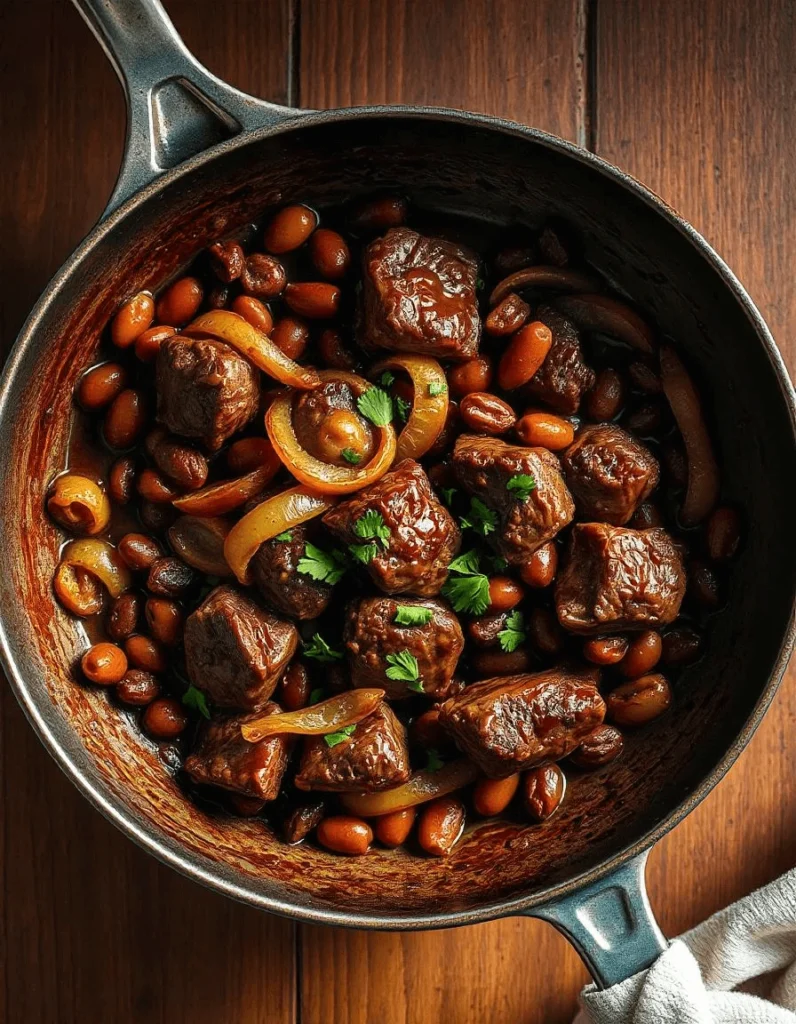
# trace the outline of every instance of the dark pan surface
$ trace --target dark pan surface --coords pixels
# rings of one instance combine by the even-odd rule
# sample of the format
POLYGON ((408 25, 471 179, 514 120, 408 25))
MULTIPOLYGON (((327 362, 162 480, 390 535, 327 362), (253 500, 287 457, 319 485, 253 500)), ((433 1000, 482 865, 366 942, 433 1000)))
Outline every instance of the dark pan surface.
POLYGON ((506 123, 462 115, 392 110, 314 115, 275 135, 262 133, 226 144, 211 158, 198 158, 127 205, 80 247, 70 273, 60 273, 26 327, 0 393, 0 486, 5 513, 0 528, 0 612, 6 667, 25 709, 60 764, 99 808, 147 849, 194 877, 248 903, 306 918, 375 927, 425 927, 479 920, 531 906, 611 868, 664 833, 716 783, 745 745, 773 695, 791 643, 796 551, 788 539, 796 466, 792 390, 763 322, 730 273, 701 239, 634 182, 563 142, 506 123), (726 496, 745 510, 748 537, 733 571, 727 609, 714 622, 708 657, 684 674, 674 712, 633 740, 618 764, 574 779, 563 811, 542 827, 490 823, 477 826, 447 861, 383 851, 358 859, 337 858, 308 846, 287 848, 257 821, 209 817, 186 800, 159 757, 134 724, 100 692, 77 685, 73 669, 84 643, 79 630, 55 603, 49 586, 61 539, 41 511, 47 483, 65 463, 73 383, 94 355, 100 333, 122 298, 142 288, 157 289, 209 241, 287 201, 297 199, 324 205, 382 186, 403 189, 424 205, 510 222, 535 222, 552 213, 575 223, 583 234, 587 258, 637 301, 679 346, 700 379, 724 471, 726 496))

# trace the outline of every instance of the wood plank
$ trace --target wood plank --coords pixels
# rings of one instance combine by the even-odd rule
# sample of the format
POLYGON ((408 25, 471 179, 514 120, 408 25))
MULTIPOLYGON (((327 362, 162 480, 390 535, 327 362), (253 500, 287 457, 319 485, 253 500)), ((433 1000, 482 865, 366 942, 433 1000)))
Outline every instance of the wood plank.
MULTIPOLYGON (((0 918, 0 1020, 41 1024, 101 1021, 212 1024, 224 1019, 249 1024, 288 1024, 295 1019, 294 927, 290 923, 250 910, 212 894, 158 864, 122 836, 82 799, 40 746, 6 686, 0 704, 1 811, 0 816, 0 872, 4 881, 0 918)), ((45 0, 7 0, 0 9, 0 95, 0 131, 6 156, 0 181, 3 228, 0 331, 5 352, 43 285, 100 214, 115 179, 124 139, 124 110, 121 91, 101 50, 70 4, 45 0)), ((227 6, 229 16, 219 17, 217 2, 176 0, 168 5, 189 42, 212 68, 243 87, 280 100, 287 95, 289 8, 287 1, 227 6)))
MULTIPOLYGON (((711 0, 696 5, 683 0, 662 4, 633 5, 617 0, 601 0, 597 6, 595 70, 597 97, 594 131, 597 152, 645 181, 705 234, 740 277, 768 320, 792 373, 796 370, 796 343, 792 331, 796 305, 790 258, 796 246, 796 147, 792 127, 796 74, 792 58, 796 41, 796 12, 788 0, 752 5, 711 0)), ((796 718, 796 670, 792 666, 774 703, 756 736, 731 773, 701 806, 659 846, 650 863, 650 896, 668 935, 677 934, 733 900, 772 879, 794 864, 792 840, 796 823, 793 729, 796 718)))

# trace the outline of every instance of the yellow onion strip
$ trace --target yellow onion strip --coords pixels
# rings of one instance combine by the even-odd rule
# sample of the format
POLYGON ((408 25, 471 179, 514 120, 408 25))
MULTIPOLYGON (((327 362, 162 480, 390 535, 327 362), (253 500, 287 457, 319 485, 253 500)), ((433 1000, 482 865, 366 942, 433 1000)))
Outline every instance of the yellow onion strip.
POLYGON ((394 369, 402 370, 408 374, 414 387, 414 394, 411 412, 405 425, 398 437, 395 460, 399 461, 405 458, 417 459, 429 451, 444 428, 448 411, 449 397, 445 373, 438 361, 428 356, 416 355, 397 355, 379 362, 370 372, 375 379, 385 370, 394 369))
POLYGON ((132 580, 129 571, 113 545, 106 541, 93 538, 73 540, 63 550, 58 571, 59 576, 70 570, 81 570, 100 582, 114 599, 130 588, 132 580))
POLYGON ((685 499, 679 515, 684 526, 693 526, 703 521, 710 513, 717 501, 719 489, 719 473, 710 438, 702 411, 699 395, 689 375, 676 352, 669 346, 663 346, 660 353, 661 377, 663 389, 677 423, 685 445, 688 465, 688 481, 685 499))
POLYGON ((375 711, 385 696, 385 690, 364 688, 344 692, 306 708, 286 713, 269 714, 240 726, 244 740, 255 742, 274 735, 286 734, 316 736, 332 733, 361 721, 375 711))
MULTIPOLYGON (((379 479, 385 474, 394 461, 396 452, 396 436, 392 424, 372 427, 378 439, 376 452, 367 464, 358 466, 340 466, 324 462, 309 453, 300 443, 293 427, 293 403, 296 392, 284 391, 273 400, 265 416, 265 427, 275 451, 290 473, 309 488, 324 494, 346 494, 355 492, 379 479)), ((340 381, 348 385, 357 397, 373 386, 357 374, 341 371, 322 371, 319 376, 322 381, 340 381)))
POLYGON ((494 306, 510 293, 526 287, 532 287, 560 291, 593 293, 597 290, 597 282, 591 277, 579 271, 555 266, 538 265, 524 268, 509 275, 496 285, 489 297, 490 308, 494 306))
POLYGON ((233 347, 262 371, 284 384, 303 390, 316 388, 321 381, 314 370, 302 366, 284 354, 268 336, 235 313, 225 310, 213 310, 198 317, 184 329, 187 334, 205 333, 221 340, 233 347))
POLYGON ((232 526, 226 519, 220 518, 184 515, 179 517, 168 530, 169 541, 176 554, 187 564, 196 569, 207 574, 220 577, 231 576, 231 571, 223 555, 225 540, 232 526))
POLYGON ((172 504, 182 512, 195 516, 216 517, 238 508, 261 492, 273 478, 281 467, 281 460, 269 444, 268 451, 263 453, 264 463, 237 478, 214 483, 173 500, 172 504))
POLYGON ((56 478, 47 505, 50 515, 63 527, 77 533, 93 535, 102 532, 108 524, 111 516, 111 507, 107 496, 102 488, 92 479, 77 474, 67 473, 56 478))
POLYGON ((281 492, 262 502, 240 519, 229 532, 224 543, 224 556, 227 563, 241 583, 245 585, 250 582, 249 563, 261 544, 325 512, 335 504, 335 498, 318 494, 303 486, 298 486, 281 492))
POLYGON ((355 815, 365 817, 380 816, 421 804, 456 791, 474 781, 479 773, 474 764, 465 758, 448 763, 436 771, 420 771, 413 775, 406 783, 394 788, 375 793, 365 793, 361 794, 349 793, 340 794, 341 801, 346 810, 355 815))

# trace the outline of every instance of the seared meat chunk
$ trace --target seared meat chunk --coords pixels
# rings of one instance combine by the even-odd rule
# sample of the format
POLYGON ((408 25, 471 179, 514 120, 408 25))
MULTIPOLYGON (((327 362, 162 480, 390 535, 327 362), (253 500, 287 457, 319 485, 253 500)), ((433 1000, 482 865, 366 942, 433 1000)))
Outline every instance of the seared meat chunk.
POLYGON ((453 243, 441 239, 427 237, 404 227, 393 229, 369 244, 364 252, 364 319, 361 343, 367 349, 385 349, 396 352, 418 352, 440 359, 465 360, 477 354, 480 337, 480 321, 476 296, 477 262, 473 255, 453 243))
POLYGON ((352 687, 382 687, 391 700, 423 693, 439 698, 446 696, 464 645, 464 639, 458 619, 446 603, 433 599, 370 597, 354 602, 349 606, 344 634, 348 654, 352 687), (407 654, 416 660, 418 679, 391 679, 386 673, 393 665, 386 659, 407 654), (399 624, 396 620, 421 619, 425 617, 429 620, 415 625, 399 624))
POLYGON ((241 736, 241 726, 265 713, 270 714, 281 712, 278 705, 268 702, 260 712, 216 716, 203 726, 194 749, 185 762, 185 770, 195 783, 219 787, 254 798, 271 801, 277 797, 288 760, 287 736, 273 736, 251 744, 241 736))
POLYGON ((181 436, 201 438, 210 451, 217 451, 227 438, 244 427, 256 413, 259 400, 259 374, 255 367, 233 349, 220 341, 207 338, 192 338, 177 334, 164 340, 158 351, 156 367, 157 402, 157 419, 173 432, 181 436))
POLYGON ((562 314, 548 306, 539 306, 535 318, 548 326, 552 334, 552 345, 542 365, 523 390, 525 395, 533 399, 538 399, 557 411, 566 415, 574 414, 578 410, 583 394, 594 385, 596 376, 593 370, 584 362, 579 333, 574 324, 562 314))
POLYGON ((290 529, 291 541, 270 540, 261 544, 250 563, 252 581, 267 602, 279 612, 301 620, 317 618, 326 608, 331 598, 333 588, 329 584, 314 580, 309 576, 298 571, 298 562, 304 556, 308 530, 303 526, 295 526, 290 529))
POLYGON ((323 523, 347 545, 373 545, 365 556, 372 555, 365 564, 375 584, 387 594, 410 592, 420 595, 436 595, 447 579, 447 567, 460 547, 460 530, 446 508, 438 501, 421 466, 413 460, 405 459, 378 481, 330 510, 323 516, 323 523), (374 520, 388 530, 383 539, 373 535, 365 526, 374 520), (362 519, 369 513, 377 513, 380 520, 371 515, 367 521, 362 519))
POLYGON ((336 380, 323 383, 316 390, 300 392, 295 402, 292 422, 297 437, 302 446, 313 455, 323 461, 344 466, 350 465, 343 456, 336 454, 348 446, 354 446, 364 466, 372 457, 375 449, 375 444, 372 426, 358 411, 354 394, 348 384, 336 380))
POLYGON ((584 519, 604 521, 617 526, 623 525, 631 519, 637 508, 651 493, 659 482, 660 472, 658 463, 649 449, 616 424, 599 424, 584 427, 561 459, 568 486, 574 497, 578 515, 584 519))
POLYGON ((511 564, 523 564, 536 549, 557 535, 574 517, 574 504, 563 478, 558 460, 554 454, 545 449, 511 445, 499 439, 463 434, 457 441, 453 453, 453 464, 459 481, 468 492, 482 501, 498 514, 498 527, 488 538, 500 554, 511 564), (508 485, 517 476, 531 476, 536 485, 522 501, 508 485))
POLYGON ((558 668, 537 673, 492 678, 467 687, 462 693, 446 701, 440 708, 440 722, 453 737, 456 743, 490 778, 501 778, 544 762, 564 757, 578 746, 582 738, 603 721, 605 704, 597 689, 600 673, 595 669, 578 673, 558 668))
POLYGON ((298 643, 298 634, 294 625, 280 619, 263 609, 231 586, 223 585, 213 590, 204 601, 185 621, 184 640, 187 673, 192 683, 202 690, 212 702, 219 706, 255 710, 263 707, 273 692, 282 673, 295 651, 298 643))
POLYGON ((407 781, 410 774, 410 768, 405 729, 386 703, 382 703, 373 713, 359 723, 351 735, 329 747, 324 736, 307 737, 304 742, 299 771, 295 779, 295 786, 302 790, 314 790, 330 792, 368 792, 387 789, 407 781))
POLYGON ((686 587, 686 575, 681 555, 669 534, 662 528, 639 530, 616 527, 603 523, 586 523, 573 526, 564 568, 555 583, 555 600, 558 617, 563 627, 575 633, 588 634, 655 628, 673 622, 677 617, 686 587))

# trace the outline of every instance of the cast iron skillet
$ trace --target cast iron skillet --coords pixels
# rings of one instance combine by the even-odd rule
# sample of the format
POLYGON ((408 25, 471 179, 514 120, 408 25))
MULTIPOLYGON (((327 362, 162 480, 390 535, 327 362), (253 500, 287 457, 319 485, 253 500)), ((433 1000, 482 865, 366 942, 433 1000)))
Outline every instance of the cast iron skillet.
POLYGON ((559 139, 509 122, 453 111, 396 107, 301 113, 258 101, 224 85, 191 58, 156 0, 74 0, 120 72, 129 103, 129 137, 122 171, 105 217, 56 276, 26 323, 6 368, 0 395, 0 642, 7 676, 32 724, 61 767, 95 806, 146 850, 211 888, 264 909, 304 920, 372 928, 418 929, 476 922, 510 914, 528 914, 552 921, 575 942, 600 985, 612 984, 648 965, 665 945, 643 891, 643 865, 648 848, 692 809, 723 776, 750 738, 775 693, 792 642, 796 547, 789 541, 796 460, 794 393, 765 322, 731 272, 698 234, 644 187, 611 166, 559 139), (309 845, 286 847, 254 820, 213 819, 186 801, 152 744, 101 692, 81 688, 73 667, 85 642, 79 627, 54 604, 50 583, 60 539, 42 511, 47 483, 65 465, 74 381, 93 358, 101 331, 122 298, 143 288, 156 289, 211 240, 289 200, 330 202, 384 186, 410 192, 416 202, 506 222, 536 221, 555 213, 579 227, 588 259, 637 300, 678 344, 700 377, 723 467, 727 497, 746 511, 746 541, 732 574, 727 609, 715 619, 708 656, 684 675, 673 712, 632 740, 621 760, 602 771, 573 779, 565 806, 546 826, 532 828, 495 821, 476 826, 448 861, 377 851, 358 859, 336 858, 309 845))

